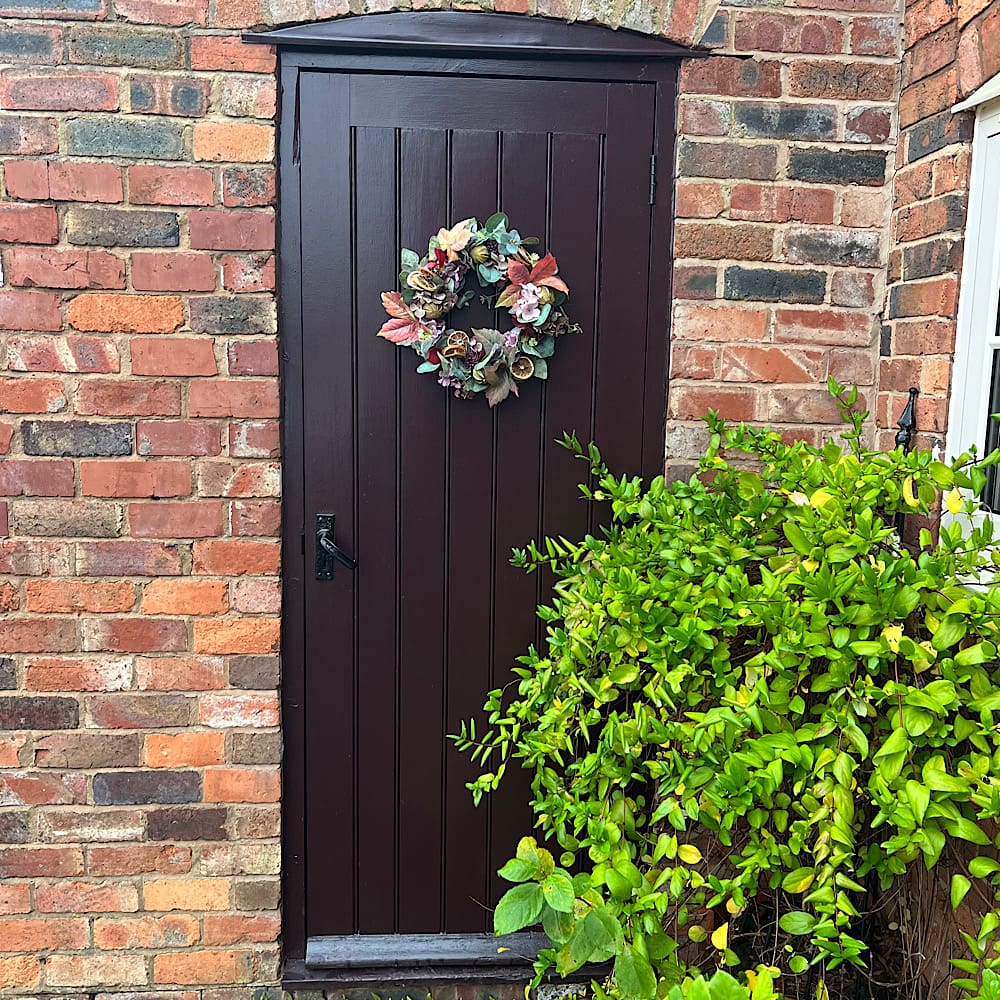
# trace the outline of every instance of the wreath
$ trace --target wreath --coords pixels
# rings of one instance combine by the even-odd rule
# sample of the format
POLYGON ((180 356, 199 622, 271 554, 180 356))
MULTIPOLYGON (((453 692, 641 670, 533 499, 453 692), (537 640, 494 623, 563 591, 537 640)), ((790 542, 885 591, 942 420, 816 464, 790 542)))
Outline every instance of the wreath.
POLYGON ((443 228, 429 240, 428 254, 422 257, 408 248, 401 251, 400 291, 382 292, 382 302, 390 318, 380 329, 378 335, 400 346, 409 346, 423 359, 416 371, 437 374, 437 381, 463 399, 484 392, 491 408, 518 391, 518 383, 533 378, 546 379, 557 336, 581 330, 577 324, 571 323, 562 307, 570 290, 559 276, 556 260, 550 252, 542 256, 526 248, 538 240, 524 237, 510 227, 507 216, 500 211, 481 225, 472 217, 448 229, 443 228), (468 305, 476 293, 476 280, 480 289, 479 300, 492 309, 507 309, 515 324, 508 332, 490 328, 462 331, 447 325, 449 314, 468 305))

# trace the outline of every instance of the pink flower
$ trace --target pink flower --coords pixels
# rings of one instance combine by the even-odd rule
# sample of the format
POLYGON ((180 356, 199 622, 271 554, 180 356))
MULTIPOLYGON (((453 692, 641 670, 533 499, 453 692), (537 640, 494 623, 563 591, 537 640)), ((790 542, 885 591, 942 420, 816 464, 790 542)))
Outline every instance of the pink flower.
POLYGON ((539 318, 541 311, 541 306, 539 301, 540 289, 532 283, 521 284, 518 297, 509 311, 519 323, 530 324, 539 318))

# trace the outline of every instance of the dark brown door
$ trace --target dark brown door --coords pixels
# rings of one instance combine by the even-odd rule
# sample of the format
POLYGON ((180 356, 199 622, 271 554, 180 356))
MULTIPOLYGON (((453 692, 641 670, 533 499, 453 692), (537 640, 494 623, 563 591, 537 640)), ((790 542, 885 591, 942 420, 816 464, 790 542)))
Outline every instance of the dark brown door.
MULTIPOLYGON (((337 565, 333 580, 304 579, 305 824, 306 924, 308 936, 362 933, 482 932, 492 924, 488 906, 497 897, 496 871, 531 826, 526 784, 512 777, 503 793, 475 810, 465 784, 476 771, 444 738, 478 710, 488 689, 508 683, 512 664, 539 635, 534 609, 543 597, 540 580, 509 567, 510 549, 548 532, 580 537, 592 517, 575 486, 586 470, 552 442, 566 430, 597 441, 615 468, 653 472, 662 452, 665 328, 648 324, 655 87, 642 84, 505 78, 370 75, 303 70, 298 82, 298 171, 300 192, 303 433, 288 466, 304 475, 305 566, 313 566, 315 515, 336 515, 336 543, 358 562, 354 571, 337 565), (395 287, 401 246, 424 252, 431 232, 471 215, 483 220, 498 209, 554 253, 571 291, 569 311, 585 332, 559 339, 547 384, 534 379, 492 412, 483 398, 456 400, 430 376, 415 374, 416 356, 375 336, 384 319, 379 292, 395 287)), ((487 325, 490 317, 469 308, 455 326, 487 325)))

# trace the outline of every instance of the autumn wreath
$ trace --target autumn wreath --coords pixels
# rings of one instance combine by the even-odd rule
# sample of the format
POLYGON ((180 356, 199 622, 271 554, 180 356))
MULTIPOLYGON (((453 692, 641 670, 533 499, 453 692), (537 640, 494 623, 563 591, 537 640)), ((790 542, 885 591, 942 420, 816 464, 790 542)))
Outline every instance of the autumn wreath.
POLYGON ((400 291, 384 292, 381 297, 389 318, 377 334, 398 345, 411 347, 423 360, 416 370, 422 373, 436 372, 439 385, 454 389, 457 397, 468 398, 483 391, 491 407, 518 391, 518 382, 532 378, 547 379, 548 360, 553 355, 556 336, 580 330, 561 309, 570 289, 558 275, 558 265, 550 252, 542 256, 526 248, 538 240, 522 238, 516 229, 510 229, 507 216, 500 211, 481 225, 472 217, 448 229, 443 228, 430 239, 426 257, 406 248, 401 253, 400 291), (507 309, 516 324, 506 333, 496 329, 457 330, 447 325, 447 315, 466 306, 476 293, 473 275, 479 284, 481 301, 493 309, 507 309))

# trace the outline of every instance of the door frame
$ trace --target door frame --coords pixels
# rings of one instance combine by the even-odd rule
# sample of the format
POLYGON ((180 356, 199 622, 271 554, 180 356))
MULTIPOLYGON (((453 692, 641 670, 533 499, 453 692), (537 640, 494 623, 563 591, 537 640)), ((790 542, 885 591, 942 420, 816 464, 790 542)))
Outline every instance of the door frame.
MULTIPOLYGON (((278 260, 277 264, 283 481, 282 514, 282 828, 282 937, 284 952, 283 986, 292 989, 374 982, 447 980, 467 982, 529 978, 531 966, 493 968, 479 964, 335 970, 307 969, 305 820, 307 787, 305 772, 304 594, 307 575, 303 440, 304 416, 300 244, 300 191, 298 169, 298 83, 300 72, 312 70, 353 73, 506 76, 536 79, 639 83, 655 87, 654 150, 650 173, 651 245, 647 323, 647 387, 661 372, 662 390, 658 428, 665 428, 672 262, 675 128, 679 59, 710 54, 635 32, 512 14, 429 11, 358 16, 242 36, 244 41, 278 46, 278 260)), ((643 438, 643 469, 659 469, 663 463, 664 435, 655 431, 643 438)))

